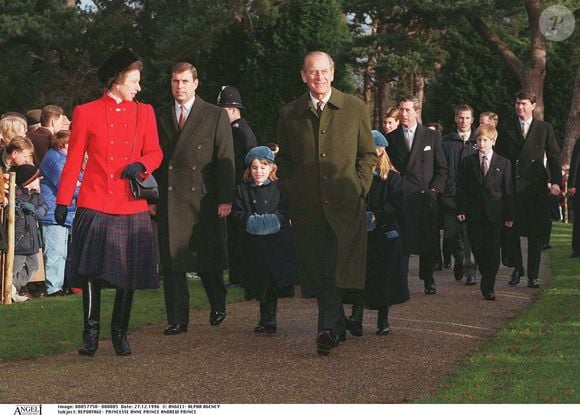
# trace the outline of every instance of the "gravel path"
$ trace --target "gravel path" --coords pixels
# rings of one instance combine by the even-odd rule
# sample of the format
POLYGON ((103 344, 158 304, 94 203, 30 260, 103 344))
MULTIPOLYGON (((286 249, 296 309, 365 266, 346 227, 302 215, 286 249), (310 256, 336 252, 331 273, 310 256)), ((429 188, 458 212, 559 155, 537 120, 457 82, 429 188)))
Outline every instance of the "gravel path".
MULTIPOLYGON (((438 292, 435 296, 423 295, 421 282, 417 277, 418 258, 411 259, 410 281, 412 298, 408 303, 391 308, 391 334, 384 337, 374 336, 376 312, 366 311, 364 323, 365 336, 357 338, 351 336, 327 357, 317 355, 315 350, 316 316, 316 300, 297 298, 281 300, 279 304, 279 329, 276 335, 258 335, 252 331, 257 318, 257 302, 245 302, 229 305, 226 321, 218 327, 209 327, 206 310, 193 312, 188 333, 176 336, 161 336, 164 324, 154 325, 129 334, 133 355, 126 357, 115 356, 110 341, 102 341, 95 358, 80 357, 74 350, 64 354, 0 364, 2 379, 0 386, 0 403, 216 403, 392 403, 409 402, 436 391, 467 355, 475 350, 537 297, 539 290, 526 288, 525 277, 518 287, 510 287, 507 283, 511 270, 501 268, 496 285, 497 302, 484 301, 477 286, 468 287, 454 280, 452 272, 445 270, 436 273, 438 292)), ((541 284, 547 280, 544 268, 541 284)))

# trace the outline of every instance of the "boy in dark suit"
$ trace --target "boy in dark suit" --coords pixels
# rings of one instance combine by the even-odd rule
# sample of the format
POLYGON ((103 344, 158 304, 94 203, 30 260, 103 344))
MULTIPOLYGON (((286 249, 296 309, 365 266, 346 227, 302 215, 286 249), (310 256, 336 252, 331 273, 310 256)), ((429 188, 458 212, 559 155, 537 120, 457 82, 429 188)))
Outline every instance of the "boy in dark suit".
POLYGON ((509 228, 513 227, 514 205, 511 174, 511 166, 510 161, 491 150, 498 136, 495 126, 489 125, 481 125, 476 132, 476 139, 479 152, 464 159, 457 194, 458 218, 460 222, 467 220, 468 236, 482 277, 480 287, 485 300, 495 300, 494 285, 500 262, 500 238, 502 225, 509 228))

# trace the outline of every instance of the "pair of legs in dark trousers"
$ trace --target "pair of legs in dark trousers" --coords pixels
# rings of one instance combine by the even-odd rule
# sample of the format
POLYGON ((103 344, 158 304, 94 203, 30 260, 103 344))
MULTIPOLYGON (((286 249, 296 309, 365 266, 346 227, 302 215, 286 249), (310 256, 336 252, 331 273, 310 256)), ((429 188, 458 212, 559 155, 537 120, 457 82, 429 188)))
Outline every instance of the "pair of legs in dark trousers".
MULTIPOLYGON (((164 275, 164 295, 167 314, 167 319, 169 324, 178 324, 187 326, 189 319, 189 293, 186 276, 184 272, 166 272, 164 275)), ((225 313, 226 291, 224 283, 222 271, 214 271, 210 272, 200 272, 198 273, 208 297, 212 313, 219 312, 225 313)))
MULTIPOLYGON (((83 302, 83 320, 84 324, 83 333, 83 347, 79 350, 79 354, 93 357, 98 347, 100 331, 101 284, 97 278, 87 278, 82 290, 83 302)), ((116 354, 124 356, 132 354, 127 338, 127 334, 133 298, 134 290, 117 289, 115 297, 113 311, 111 319, 111 337, 116 354)))
POLYGON ((483 295, 494 293, 495 282, 500 263, 500 244, 502 223, 485 221, 487 222, 468 222, 467 226, 469 238, 482 278, 481 279, 480 287, 483 295))
MULTIPOLYGON (((527 249, 528 254, 527 261, 527 270, 528 280, 533 280, 538 278, 541 259, 541 255, 543 242, 542 238, 532 236, 528 236, 527 239, 528 244, 527 249)), ((523 269, 523 261, 520 238, 517 232, 510 232, 510 242, 511 247, 510 251, 512 255, 513 265, 515 269, 523 269)))
POLYGON ((468 234, 467 225, 465 222, 461 223, 457 221, 455 216, 448 215, 445 220, 446 225, 445 238, 445 244, 450 253, 453 257, 455 262, 454 267, 454 275, 457 280, 461 280, 463 276, 475 275, 477 266, 472 254, 472 249, 468 234))
POLYGON ((318 309, 318 331, 328 330, 332 330, 334 334, 339 334, 343 333, 345 329, 344 312, 342 301, 343 297, 343 293, 342 289, 336 286, 335 273, 336 275, 337 247, 336 236, 328 224, 325 229, 324 256, 321 260, 324 262, 324 274, 319 292, 317 297, 318 309))
POLYGON ((345 325, 345 315, 343 305, 343 289, 336 286, 337 241, 333 231, 327 222, 324 231, 324 245, 323 258, 319 259, 323 262, 324 273, 317 296, 318 314, 318 321, 317 350, 319 354, 327 355, 333 347, 337 346, 339 341, 345 337, 346 326, 345 325))

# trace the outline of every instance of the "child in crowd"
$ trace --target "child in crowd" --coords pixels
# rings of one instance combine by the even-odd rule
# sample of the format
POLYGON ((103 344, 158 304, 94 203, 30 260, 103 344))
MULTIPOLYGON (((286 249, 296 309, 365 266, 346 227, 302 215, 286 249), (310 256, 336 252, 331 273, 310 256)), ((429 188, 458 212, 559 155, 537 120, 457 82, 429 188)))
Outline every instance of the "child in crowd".
POLYGON ((277 329, 276 317, 277 311, 277 298, 293 296, 296 270, 294 248, 286 201, 279 191, 276 173, 277 167, 274 163, 274 153, 267 146, 258 146, 249 151, 244 160, 247 167, 243 175, 243 184, 238 186, 233 205, 232 214, 238 225, 242 227, 244 254, 246 259, 245 280, 241 281, 246 290, 246 297, 250 299, 255 298, 259 300, 260 317, 254 331, 258 333, 275 333, 277 329))
POLYGON ((376 335, 387 335, 390 331, 388 320, 389 306, 406 302, 410 297, 408 283, 408 258, 402 249, 401 232, 404 218, 403 209, 404 194, 401 176, 394 168, 385 149, 388 145, 387 140, 378 130, 371 131, 375 142, 377 157, 377 163, 374 168, 373 180, 367 198, 367 216, 368 234, 367 257, 367 272, 365 282, 365 290, 346 290, 343 300, 345 304, 352 303, 352 315, 346 319, 346 327, 353 336, 362 336, 363 310, 365 306, 369 309, 378 310, 376 335))
POLYGON ((500 262, 500 237, 503 225, 508 228, 512 228, 515 207, 512 188, 511 167, 509 160, 495 153, 492 148, 495 143, 498 134, 495 126, 488 124, 481 124, 476 133, 476 139, 479 152, 464 158, 457 194, 458 220, 462 222, 467 220, 468 237, 482 277, 480 286, 483 297, 487 300, 495 300, 494 285, 500 262))
POLYGON ((40 233, 37 221, 46 215, 48 208, 40 193, 39 170, 35 165, 23 164, 16 169, 15 206, 15 250, 13 270, 13 280, 12 295, 15 302, 26 301, 27 297, 18 295, 18 290, 25 286, 33 275, 39 268, 38 254, 42 246, 40 233))
POLYGON ((70 134, 69 130, 62 130, 53 135, 51 142, 52 148, 48 150, 40 165, 40 170, 42 177, 40 182, 42 195, 49 208, 47 213, 41 220, 42 226, 42 234, 44 245, 45 269, 45 281, 47 296, 59 296, 65 294, 65 268, 67 256, 69 234, 75 214, 77 198, 82 178, 81 172, 71 205, 68 208, 68 212, 64 226, 58 225, 55 220, 56 198, 58 187, 67 156, 70 134))

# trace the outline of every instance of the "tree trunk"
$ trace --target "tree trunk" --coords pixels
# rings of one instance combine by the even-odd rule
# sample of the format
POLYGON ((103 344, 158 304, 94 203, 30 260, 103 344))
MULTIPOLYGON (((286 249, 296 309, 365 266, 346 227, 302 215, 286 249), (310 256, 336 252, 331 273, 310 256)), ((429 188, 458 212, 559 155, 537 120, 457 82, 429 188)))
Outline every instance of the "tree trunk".
POLYGON ((577 139, 580 138, 580 64, 577 68, 574 91, 572 97, 570 110, 566 126, 565 136, 564 138, 562 156, 562 164, 570 164, 571 153, 577 139))
POLYGON ((524 65, 522 61, 515 54, 491 29, 483 20, 480 16, 475 16, 467 17, 470 23, 481 37, 496 51, 516 76, 518 79, 522 88, 526 89, 530 89, 535 92, 537 96, 534 116, 539 119, 543 120, 544 114, 543 88, 546 75, 546 61, 547 54, 545 41, 539 29, 540 4, 541 0, 525 0, 525 6, 528 18, 530 33, 530 61, 528 66, 524 65))
MULTIPOLYGON (((425 92, 424 91, 425 85, 425 81, 423 75, 416 73, 413 76, 413 93, 418 99, 422 110, 423 107, 423 104, 425 92)), ((422 111, 418 115, 418 122, 422 124, 422 111)))
POLYGON ((373 98, 373 92, 374 84, 372 78, 372 69, 373 71, 370 57, 367 65, 364 70, 363 75, 363 99, 366 105, 367 112, 372 118, 373 114, 374 101, 373 98))

